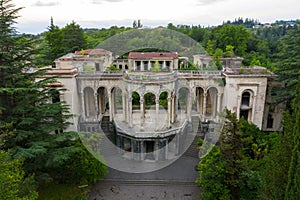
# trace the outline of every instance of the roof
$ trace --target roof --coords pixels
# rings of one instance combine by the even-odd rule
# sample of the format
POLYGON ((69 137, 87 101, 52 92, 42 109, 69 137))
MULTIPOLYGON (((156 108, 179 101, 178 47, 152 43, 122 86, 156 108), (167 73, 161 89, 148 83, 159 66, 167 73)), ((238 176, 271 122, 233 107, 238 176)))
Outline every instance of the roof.
POLYGON ((86 49, 88 50, 75 51, 75 55, 83 55, 81 54, 86 55, 102 55, 111 54, 111 52, 104 49, 86 49))
POLYGON ((147 59, 164 58, 170 58, 174 59, 178 58, 178 54, 177 53, 167 52, 130 52, 129 55, 129 59, 147 59))

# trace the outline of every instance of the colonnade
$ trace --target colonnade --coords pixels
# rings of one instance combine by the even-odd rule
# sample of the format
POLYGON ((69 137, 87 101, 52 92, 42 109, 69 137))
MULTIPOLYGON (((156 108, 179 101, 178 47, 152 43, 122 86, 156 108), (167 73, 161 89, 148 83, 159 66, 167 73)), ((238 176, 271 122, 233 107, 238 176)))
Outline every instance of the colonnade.
MULTIPOLYGON (((146 60, 148 61, 142 60, 135 60, 133 64, 133 67, 134 71, 150 71, 151 67, 153 67, 155 65, 155 61, 146 60)), ((172 72, 173 68, 173 61, 169 61, 164 60, 160 61, 157 62, 160 62, 160 67, 163 69, 171 70, 172 72)))
MULTIPOLYGON (((127 93, 116 87, 107 90, 105 87, 101 87, 95 92, 91 87, 86 87, 81 93, 81 102, 82 112, 86 120, 101 120, 102 116, 106 113, 109 115, 110 121, 113 121, 116 114, 122 114, 122 121, 126 122, 131 129, 135 125, 140 126, 142 130, 145 125, 146 119, 145 117, 147 112, 145 94, 139 95, 140 99, 139 102, 140 116, 138 121, 133 119, 133 111, 134 111, 132 94, 134 91, 127 93)), ((167 92, 167 107, 164 113, 166 116, 166 127, 169 127, 178 120, 179 115, 189 121, 191 121, 191 115, 197 113, 201 121, 210 120, 214 120, 218 121, 218 115, 221 111, 223 94, 213 87, 205 90, 200 87, 194 87, 194 93, 192 93, 190 89, 184 87, 175 92, 167 92), (187 90, 182 94, 180 93, 182 89, 187 90), (195 111, 192 111, 192 107, 194 107, 195 111)), ((156 125, 161 122, 160 114, 162 110, 160 104, 160 98, 158 94, 151 93, 155 96, 155 104, 152 106, 155 107, 155 115, 153 117, 156 125)))

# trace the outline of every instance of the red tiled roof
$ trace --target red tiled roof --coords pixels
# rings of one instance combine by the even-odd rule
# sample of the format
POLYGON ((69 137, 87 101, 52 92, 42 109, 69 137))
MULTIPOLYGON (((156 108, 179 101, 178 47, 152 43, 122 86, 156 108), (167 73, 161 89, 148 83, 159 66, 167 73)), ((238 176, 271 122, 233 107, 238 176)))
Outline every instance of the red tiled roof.
POLYGON ((143 59, 160 58, 174 58, 172 59, 178 58, 178 54, 177 53, 167 52, 130 52, 129 55, 129 59, 143 59))
MULTIPOLYGON (((111 54, 111 52, 104 49, 89 49, 85 50, 82 50, 84 51, 84 55, 100 55, 111 54)), ((75 50, 75 54, 78 55, 82 55, 82 51, 76 51, 75 50)))

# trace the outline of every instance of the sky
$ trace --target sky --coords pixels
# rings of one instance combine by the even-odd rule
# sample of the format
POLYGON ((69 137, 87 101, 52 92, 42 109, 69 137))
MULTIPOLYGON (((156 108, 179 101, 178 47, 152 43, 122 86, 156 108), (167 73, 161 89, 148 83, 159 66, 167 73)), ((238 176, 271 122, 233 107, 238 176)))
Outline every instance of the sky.
POLYGON ((189 25, 214 26, 219 25, 228 20, 234 21, 237 17, 256 19, 263 23, 270 23, 279 20, 283 20, 300 19, 300 0, 179 0, 86 0, 11 0, 18 7, 24 7, 19 13, 20 17, 17 21, 16 28, 21 33, 30 33, 34 34, 46 31, 52 16, 55 24, 61 27, 74 21, 83 28, 107 28, 113 26, 132 26, 134 20, 140 19, 144 27, 150 27, 165 26, 169 23, 176 25, 182 24, 189 25))

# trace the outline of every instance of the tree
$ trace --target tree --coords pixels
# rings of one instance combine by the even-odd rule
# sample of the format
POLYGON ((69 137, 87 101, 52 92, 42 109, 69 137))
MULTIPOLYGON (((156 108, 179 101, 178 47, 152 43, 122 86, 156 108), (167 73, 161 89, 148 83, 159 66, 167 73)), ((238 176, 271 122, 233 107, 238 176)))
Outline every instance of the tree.
MULTIPOLYGON (((57 58, 65 54, 64 48, 63 41, 62 43, 63 37, 60 29, 58 26, 54 25, 53 19, 51 16, 51 22, 47 32, 45 34, 45 39, 47 42, 47 46, 46 44, 44 48, 48 49, 49 50, 45 50, 46 55, 44 55, 45 61, 47 64, 51 64, 54 65, 54 63, 53 61, 57 58)), ((42 46, 41 48, 38 50, 42 50, 42 46)))
POLYGON ((71 53, 78 50, 84 49, 86 46, 86 40, 85 38, 83 29, 77 24, 73 21, 71 22, 73 23, 68 24, 64 27, 62 29, 55 25, 54 24, 53 20, 51 17, 51 22, 47 32, 45 34, 45 39, 47 43, 47 45, 41 46, 38 51, 43 51, 45 52, 43 56, 41 56, 45 59, 44 62, 50 64, 54 64, 53 61, 58 58, 68 53, 71 53))
POLYGON ((256 166, 256 160, 261 158, 261 154, 264 150, 264 135, 254 124, 248 124, 243 118, 239 120, 236 117, 235 113, 232 113, 228 110, 226 110, 226 121, 218 142, 217 146, 213 147, 210 153, 207 157, 201 159, 197 169, 199 172, 199 177, 196 181, 203 191, 202 195, 202 199, 258 199, 259 191, 262 185, 261 179, 256 166), (258 152, 258 145, 262 150, 258 152))
POLYGON ((213 58, 216 63, 216 65, 218 69, 219 70, 223 69, 222 68, 221 58, 223 54, 223 53, 222 49, 218 48, 214 51, 216 52, 213 54, 213 58))
POLYGON ((34 189, 33 181, 32 177, 29 177, 25 178, 25 174, 23 168, 22 170, 23 165, 22 161, 18 159, 13 159, 8 152, 1 150, 0 151, 0 169, 1 167, 0 174, 0 199, 13 200, 32 200, 37 199, 38 195, 38 194, 34 189))
POLYGON ((288 200, 295 200, 299 198, 300 194, 300 188, 299 184, 300 178, 300 130, 300 103, 299 105, 300 97, 300 82, 299 82, 297 87, 297 91, 295 99, 293 101, 293 111, 292 116, 291 116, 294 122, 293 129, 292 129, 294 136, 294 144, 288 174, 288 180, 285 192, 285 199, 288 200))
POLYGON ((152 71, 150 72, 160 72, 161 71, 159 62, 160 61, 156 60, 153 66, 153 68, 152 66, 150 70, 152 71))
POLYGON ((295 97, 296 85, 297 85, 299 81, 300 71, 300 56, 298 52, 300 51, 300 45, 299 47, 300 39, 300 30, 294 30, 290 32, 282 39, 281 44, 282 47, 280 52, 278 56, 277 73, 279 76, 279 81, 285 82, 286 86, 285 90, 278 91, 282 101, 286 100, 290 100, 289 101, 295 97))
POLYGON ((220 149, 218 146, 214 146, 208 155, 200 160, 199 165, 197 165, 196 169, 198 172, 199 176, 196 181, 197 185, 201 188, 202 192, 201 195, 201 199, 206 200, 222 199, 225 200, 230 199, 230 191, 225 182, 226 178, 225 171, 225 164, 222 158, 221 154, 220 149))
POLYGON ((208 40, 206 47, 206 52, 211 56, 213 56, 214 52, 214 45, 211 40, 208 40))
POLYGON ((54 171, 65 162, 76 149, 72 146, 73 140, 77 133, 63 132, 69 125, 68 119, 72 116, 68 110, 68 106, 62 101, 52 101, 62 91, 51 87, 51 84, 58 82, 52 78, 41 78, 43 71, 36 71, 32 70, 31 58, 33 53, 31 45, 31 41, 26 38, 18 36, 13 26, 19 9, 15 9, 10 0, 0 0, 0 22, 1 27, 0 40, 0 106, 0 135, 5 137, 5 143, 1 145, 1 149, 6 150, 10 149, 11 153, 14 158, 20 158, 24 159, 24 169, 27 174, 35 173, 37 178, 46 177, 42 175, 49 175, 49 172, 54 171), (11 124, 10 129, 16 132, 14 135, 7 134, 7 124, 11 124))
POLYGON ((64 48, 64 54, 77 51, 85 48, 86 44, 85 38, 84 36, 84 32, 80 26, 73 21, 71 22, 73 23, 68 24, 61 30, 62 34, 62 41, 64 48))
POLYGON ((227 45, 231 45, 235 47, 235 49, 234 53, 239 56, 241 56, 245 55, 245 52, 247 48, 247 44, 249 40, 250 36, 250 34, 245 27, 227 24, 226 24, 214 29, 213 28, 213 33, 215 36, 216 42, 216 46, 224 51, 225 51, 227 45))

